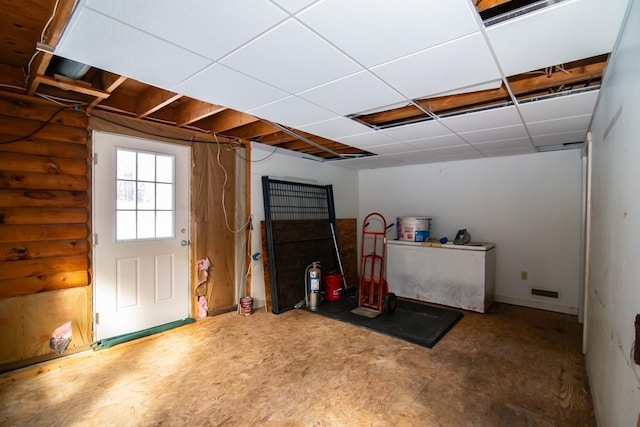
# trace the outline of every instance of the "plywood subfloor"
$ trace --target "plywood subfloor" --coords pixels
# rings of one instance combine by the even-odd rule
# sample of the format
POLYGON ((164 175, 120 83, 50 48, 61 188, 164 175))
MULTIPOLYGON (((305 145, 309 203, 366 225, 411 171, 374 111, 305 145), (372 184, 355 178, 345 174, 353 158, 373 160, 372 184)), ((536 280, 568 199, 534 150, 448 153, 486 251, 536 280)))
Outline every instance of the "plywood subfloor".
POLYGON ((0 425, 49 425, 82 426, 88 425, 345 426, 594 426, 593 413, 585 392, 584 361, 580 351, 581 327, 573 316, 495 303, 486 314, 466 312, 464 317, 432 350, 304 311, 291 311, 278 315, 260 311, 246 317, 228 313, 149 338, 94 353, 88 352, 0 376, 0 425))

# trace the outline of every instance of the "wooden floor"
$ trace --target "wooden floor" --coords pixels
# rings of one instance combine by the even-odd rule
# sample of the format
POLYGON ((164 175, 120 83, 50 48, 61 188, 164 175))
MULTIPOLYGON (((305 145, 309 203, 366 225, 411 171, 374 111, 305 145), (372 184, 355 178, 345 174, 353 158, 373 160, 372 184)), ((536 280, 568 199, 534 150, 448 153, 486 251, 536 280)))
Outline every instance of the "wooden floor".
POLYGON ((127 425, 303 426, 595 426, 585 387, 584 359, 581 354, 581 327, 573 316, 495 303, 487 314, 464 312, 465 316, 432 350, 304 311, 293 310, 279 315, 261 312, 245 317, 230 313, 210 318, 156 336, 101 351, 77 354, 51 362, 0 376, 0 425, 57 425, 64 426, 127 425))

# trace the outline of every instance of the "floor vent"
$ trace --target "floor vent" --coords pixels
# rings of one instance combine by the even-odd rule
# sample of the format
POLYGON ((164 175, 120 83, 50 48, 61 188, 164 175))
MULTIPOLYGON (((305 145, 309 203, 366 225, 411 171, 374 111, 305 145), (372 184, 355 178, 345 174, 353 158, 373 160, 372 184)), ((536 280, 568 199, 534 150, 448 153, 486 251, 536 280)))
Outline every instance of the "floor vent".
POLYGON ((533 288, 531 290, 531 294, 533 295, 557 299, 559 298, 559 292, 557 291, 545 290, 533 288))

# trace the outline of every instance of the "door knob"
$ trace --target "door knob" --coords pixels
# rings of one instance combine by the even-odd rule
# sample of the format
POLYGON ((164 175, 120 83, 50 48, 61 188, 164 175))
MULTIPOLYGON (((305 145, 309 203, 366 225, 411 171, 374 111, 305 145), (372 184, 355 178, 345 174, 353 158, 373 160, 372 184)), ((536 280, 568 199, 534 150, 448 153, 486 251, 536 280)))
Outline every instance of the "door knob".
POLYGON ((181 243, 180 241, 181 246, 188 246, 190 244, 190 240, 181 240, 181 243))

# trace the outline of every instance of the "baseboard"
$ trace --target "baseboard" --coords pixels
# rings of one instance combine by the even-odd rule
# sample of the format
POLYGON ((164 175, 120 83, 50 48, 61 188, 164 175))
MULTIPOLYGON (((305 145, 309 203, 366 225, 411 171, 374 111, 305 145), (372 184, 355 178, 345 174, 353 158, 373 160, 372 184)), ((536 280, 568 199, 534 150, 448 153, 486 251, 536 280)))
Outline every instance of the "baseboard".
POLYGON ((578 307, 568 307, 560 305, 552 304, 542 301, 538 301, 527 299, 523 299, 504 296, 496 295, 493 299, 498 302, 521 306, 538 309, 556 312, 573 315, 578 315, 578 307))

